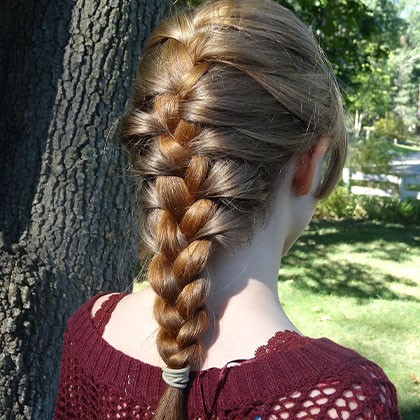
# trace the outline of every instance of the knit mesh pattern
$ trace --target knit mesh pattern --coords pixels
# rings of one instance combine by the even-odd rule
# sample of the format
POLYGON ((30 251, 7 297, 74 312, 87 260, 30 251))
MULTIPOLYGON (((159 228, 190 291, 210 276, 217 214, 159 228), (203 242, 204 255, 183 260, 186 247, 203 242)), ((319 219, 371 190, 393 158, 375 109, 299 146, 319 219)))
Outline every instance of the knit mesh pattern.
MULTIPOLYGON (((213 368, 191 373, 188 390, 188 419, 195 420, 251 419, 256 420, 319 420, 341 419, 348 420, 400 420, 396 389, 379 366, 354 351, 325 338, 313 339, 288 330, 277 333, 255 351, 255 357, 232 366, 226 365, 223 369, 213 368)), ((95 300, 105 293, 101 293, 82 305, 69 320, 64 337, 60 381, 55 410, 55 420, 74 419, 98 420, 113 419, 153 419, 154 411, 166 385, 161 377, 162 369, 137 360, 117 350, 103 339, 91 317, 90 312, 95 300)), ((103 331, 104 319, 109 319, 111 311, 102 307, 98 317, 103 331)), ((118 299, 108 299, 114 308, 118 299)))

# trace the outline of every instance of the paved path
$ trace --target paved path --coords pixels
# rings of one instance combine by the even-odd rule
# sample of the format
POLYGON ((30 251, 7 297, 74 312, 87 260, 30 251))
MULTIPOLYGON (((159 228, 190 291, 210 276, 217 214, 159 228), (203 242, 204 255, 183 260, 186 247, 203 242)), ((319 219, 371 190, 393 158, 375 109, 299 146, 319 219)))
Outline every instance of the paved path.
POLYGON ((404 156, 400 159, 396 159, 391 162, 394 171, 399 174, 414 175, 420 175, 420 152, 414 152, 414 153, 404 156))

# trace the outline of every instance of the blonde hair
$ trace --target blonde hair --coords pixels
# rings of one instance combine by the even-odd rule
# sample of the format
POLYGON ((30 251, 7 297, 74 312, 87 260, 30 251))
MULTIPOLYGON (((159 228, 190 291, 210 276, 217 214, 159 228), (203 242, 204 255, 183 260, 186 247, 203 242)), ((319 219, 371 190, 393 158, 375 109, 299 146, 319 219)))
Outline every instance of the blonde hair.
MULTIPOLYGON (((163 20, 152 33, 145 46, 139 62, 132 100, 132 109, 122 118, 120 139, 129 149, 133 174, 139 176, 141 183, 139 202, 141 209, 141 257, 150 261, 146 275, 155 293, 154 315, 160 327, 157 336, 158 352, 169 368, 177 369, 191 365, 202 366, 203 352, 200 337, 209 326, 209 315, 205 303, 212 285, 205 265, 211 253, 218 247, 228 248, 250 240, 258 222, 263 222, 268 214, 279 174, 294 155, 310 149, 323 134, 332 138, 327 152, 323 178, 316 194, 317 198, 325 197, 331 192, 339 177, 345 161, 347 146, 342 105, 339 90, 327 60, 308 28, 290 11, 271 0, 207 0, 197 8, 163 20)), ((186 391, 168 385, 158 405, 154 419, 186 419, 186 391)))

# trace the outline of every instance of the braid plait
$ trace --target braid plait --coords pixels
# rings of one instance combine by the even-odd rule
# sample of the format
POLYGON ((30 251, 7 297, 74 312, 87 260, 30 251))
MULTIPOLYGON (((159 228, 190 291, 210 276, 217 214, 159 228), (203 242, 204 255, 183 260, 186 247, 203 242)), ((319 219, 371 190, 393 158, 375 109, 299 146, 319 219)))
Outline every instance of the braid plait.
MULTIPOLYGON (((346 157, 346 139, 343 113, 339 89, 319 48, 307 27, 288 10, 271 0, 206 0, 192 13, 185 13, 163 20, 155 29, 146 43, 138 65, 132 100, 132 109, 122 118, 120 140, 129 150, 133 173, 141 182, 139 201, 141 211, 140 226, 140 258, 151 257, 147 272, 147 279, 156 294, 153 311, 159 327, 156 340, 159 354, 170 370, 191 367, 202 368, 204 356, 202 334, 209 328, 209 313, 205 305, 211 286, 212 255, 219 247, 229 253, 250 242, 258 229, 263 228, 280 199, 279 194, 296 158, 313 148, 321 136, 330 136, 331 142, 323 175, 315 199, 328 195, 338 179, 346 157)), ((186 391, 162 377, 169 384, 159 400, 153 420, 183 420, 187 418, 186 391)))
MULTIPOLYGON (((202 357, 200 336, 209 326, 209 315, 204 303, 209 291, 209 281, 202 273, 211 250, 211 240, 195 238, 196 233, 202 228, 215 211, 217 205, 210 199, 196 199, 196 192, 207 176, 209 163, 205 155, 193 155, 189 143, 197 134, 199 129, 196 124, 188 122, 181 118, 178 111, 180 102, 185 98, 192 87, 209 66, 206 62, 196 64, 190 59, 190 69, 184 73, 175 92, 158 94, 154 99, 153 110, 155 115, 165 132, 156 138, 156 144, 161 154, 177 175, 159 175, 155 177, 156 194, 160 209, 156 222, 156 252, 150 263, 147 278, 156 294, 154 305, 154 315, 160 327, 157 337, 158 353, 170 368, 178 369, 188 364, 192 365, 200 364, 202 357)), ((179 49, 186 49, 185 43, 170 39, 170 49, 176 42, 179 49)))

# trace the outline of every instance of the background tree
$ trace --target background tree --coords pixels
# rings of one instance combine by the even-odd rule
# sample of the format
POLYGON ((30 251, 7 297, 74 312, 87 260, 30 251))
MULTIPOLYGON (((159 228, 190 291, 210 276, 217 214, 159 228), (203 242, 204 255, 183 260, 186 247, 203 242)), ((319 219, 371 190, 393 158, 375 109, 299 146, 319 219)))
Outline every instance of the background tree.
POLYGON ((407 127, 412 133, 417 135, 417 143, 419 142, 420 136, 420 122, 418 112, 418 99, 420 87, 420 7, 417 1, 411 0, 400 0, 400 10, 402 14, 406 19, 408 23, 408 27, 400 39, 401 43, 400 47, 395 53, 392 60, 392 64, 395 69, 395 79, 396 91, 394 107, 397 115, 401 117, 407 127))
POLYGON ((372 126, 377 119, 382 117, 391 110, 396 90, 394 83, 394 68, 389 59, 392 54, 399 46, 400 35, 406 26, 406 22, 400 17, 397 5, 389 0, 363 0, 374 21, 373 29, 369 38, 361 42, 357 41, 360 53, 364 58, 357 70, 351 76, 346 98, 348 109, 353 113, 353 129, 352 133, 355 139, 360 139, 364 120, 372 126))
POLYGON ((127 156, 115 141, 117 123, 129 98, 138 58, 145 39, 167 9, 167 0, 148 0, 46 1, 2 0, 0 7, 0 127, 2 152, 0 156, 0 264, 1 268, 0 309, 0 419, 51 419, 55 402, 63 335, 67 319, 81 303, 100 291, 128 289, 132 282, 137 258, 136 233, 135 189, 126 170, 127 156))
POLYGON ((364 123, 368 120, 371 126, 376 119, 384 116, 392 108, 394 95, 396 89, 393 82, 394 78, 394 71, 389 61, 385 59, 378 59, 374 67, 371 62, 369 68, 364 68, 352 77, 352 85, 349 89, 346 96, 348 109, 352 114, 353 118, 352 123, 352 133, 355 139, 359 139, 362 135, 362 130, 364 123))
POLYGON ((398 32, 404 23, 397 15, 397 8, 393 6, 389 0, 373 0, 369 2, 360 0, 279 0, 280 3, 290 8, 305 22, 311 26, 332 65, 341 87, 346 90, 358 83, 356 79, 360 72, 366 72, 376 67, 376 62, 388 57, 389 51, 398 44, 398 32))

